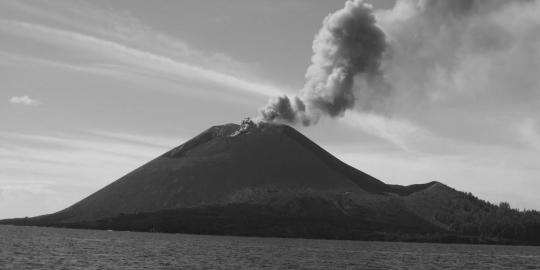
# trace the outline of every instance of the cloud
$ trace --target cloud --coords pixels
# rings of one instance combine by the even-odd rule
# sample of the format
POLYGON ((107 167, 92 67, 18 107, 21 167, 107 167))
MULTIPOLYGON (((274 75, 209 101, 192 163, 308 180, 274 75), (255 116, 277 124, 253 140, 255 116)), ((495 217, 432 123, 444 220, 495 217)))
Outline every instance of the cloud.
POLYGON ((113 139, 119 141, 127 142, 136 143, 165 148, 172 148, 177 146, 183 143, 184 139, 177 138, 173 139, 168 137, 153 135, 140 135, 121 132, 115 132, 99 130, 90 130, 89 132, 90 134, 100 136, 109 139, 113 139))
POLYGON ((279 88, 265 84, 246 80, 235 76, 183 62, 178 61, 172 58, 164 56, 154 53, 130 47, 126 45, 92 36, 81 33, 24 22, 0 20, 0 26, 4 31, 8 31, 13 34, 21 35, 44 42, 74 49, 82 50, 119 61, 125 65, 132 66, 144 71, 148 71, 157 75, 172 77, 177 76, 182 76, 189 79, 194 79, 202 81, 214 83, 218 86, 224 86, 235 90, 239 90, 244 92, 266 96, 278 95, 283 92, 279 88))
POLYGON ((181 139, 177 140, 169 137, 106 131, 84 132, 52 135, 0 132, 0 190, 3 200, 0 204, 0 218, 14 217, 7 215, 34 215, 57 211, 68 206, 168 150, 182 143, 181 139), (39 198, 42 204, 35 204, 35 198, 39 198))
POLYGON ((379 115, 375 113, 355 112, 351 112, 339 119, 340 123, 357 129, 365 133, 385 141, 394 146, 396 150, 412 154, 439 155, 454 155, 457 153, 463 153, 471 149, 469 145, 459 141, 447 138, 444 136, 432 132, 427 128, 419 125, 410 120, 397 117, 388 117, 379 115))
POLYGON ((45 26, 53 26, 58 29, 69 29, 76 32, 123 44, 128 44, 132 47, 162 55, 183 62, 202 67, 219 71, 223 73, 241 77, 251 76, 256 69, 251 65, 240 61, 222 52, 204 51, 189 45, 181 39, 167 34, 151 27, 129 12, 101 7, 91 2, 58 0, 53 2, 49 1, 30 1, 0 2, 0 6, 8 11, 5 17, 45 26))
POLYGON ((540 70, 540 34, 539 29, 540 19, 537 15, 540 10, 539 1, 451 1, 433 0, 429 1, 399 0, 393 10, 377 12, 378 22, 389 38, 391 51, 389 55, 383 62, 383 72, 396 90, 389 98, 393 101, 393 107, 397 113, 405 112, 416 109, 421 110, 432 104, 441 107, 461 107, 471 112, 486 111, 496 111, 511 108, 530 111, 536 107, 539 96, 538 88, 540 81, 537 75, 540 70))
POLYGON ((101 155, 106 154, 109 158, 97 159, 94 161, 102 163, 109 161, 113 161, 121 159, 128 160, 150 158, 172 147, 179 145, 181 141, 171 144, 171 142, 176 141, 171 138, 165 138, 161 136, 154 136, 109 132, 102 131, 100 132, 89 132, 82 135, 76 134, 41 135, 18 133, 0 132, 0 136, 6 143, 0 143, 0 155, 14 155, 11 157, 38 159, 50 162, 70 163, 73 157, 71 153, 79 151, 90 153, 93 155, 101 155), (55 159, 53 153, 58 153, 55 159), (42 152, 43 149, 48 150, 42 152))
POLYGON ((37 105, 41 104, 41 102, 37 100, 33 99, 26 95, 22 96, 14 96, 9 99, 9 102, 15 104, 25 105, 30 106, 37 105))
POLYGON ((540 120, 535 120, 528 118, 530 119, 525 119, 517 123, 516 128, 517 137, 520 138, 527 147, 531 147, 540 151, 540 120))
POLYGON ((344 124, 357 128, 368 134, 384 140, 392 144, 396 147, 401 150, 413 152, 418 150, 413 146, 413 140, 429 140, 433 137, 430 133, 406 120, 400 120, 383 117, 376 114, 360 113, 350 113, 339 120, 344 124))
POLYGON ((255 68, 221 52, 206 52, 193 47, 175 37, 156 31, 128 13, 102 8, 91 3, 69 1, 43 2, 28 1, 6 2, 0 1, 0 7, 7 10, 0 21, 0 31, 20 36, 48 45, 76 52, 78 58, 73 58, 67 53, 54 58, 55 63, 63 61, 72 66, 82 66, 78 70, 83 72, 89 68, 94 69, 99 68, 105 72, 110 68, 108 75, 127 73, 137 76, 151 77, 175 82, 190 83, 197 82, 214 84, 217 90, 234 90, 267 97, 282 94, 283 90, 260 79, 254 72, 255 68))

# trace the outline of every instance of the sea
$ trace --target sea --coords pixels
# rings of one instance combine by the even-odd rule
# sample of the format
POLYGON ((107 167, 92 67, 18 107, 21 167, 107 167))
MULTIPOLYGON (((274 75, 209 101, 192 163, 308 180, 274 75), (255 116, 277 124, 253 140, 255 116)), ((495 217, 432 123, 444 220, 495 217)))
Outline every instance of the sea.
POLYGON ((0 269, 540 269, 540 247, 514 246, 415 243, 296 239, 176 234, 88 230, 0 225, 0 269))

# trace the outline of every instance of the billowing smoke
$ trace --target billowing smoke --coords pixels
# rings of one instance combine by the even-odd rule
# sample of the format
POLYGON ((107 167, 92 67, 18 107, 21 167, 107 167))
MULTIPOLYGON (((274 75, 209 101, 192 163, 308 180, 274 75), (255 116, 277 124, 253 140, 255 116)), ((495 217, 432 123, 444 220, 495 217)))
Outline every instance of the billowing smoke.
MULTIPOLYGON (((480 125, 484 131, 488 122, 479 120, 498 115, 517 117, 517 122, 532 119, 540 124, 540 100, 540 0, 398 0, 390 10, 374 10, 361 0, 349 0, 343 8, 325 18, 321 29, 314 39, 312 62, 306 73, 306 82, 298 95, 293 97, 282 96, 271 100, 267 106, 261 110, 262 120, 294 122, 307 125, 316 123, 321 116, 340 117, 348 110, 387 115, 415 121, 427 126, 436 126, 442 129, 457 125, 456 121, 466 126, 462 130, 472 130, 480 125)), ((502 130, 498 125, 493 124, 494 130, 502 130)))
POLYGON ((385 35, 382 30, 378 27, 370 5, 360 0, 347 1, 344 8, 329 15, 324 19, 322 27, 313 42, 313 50, 312 63, 306 73, 306 83, 299 95, 292 98, 281 96, 271 100, 267 106, 260 111, 264 121, 274 121, 299 122, 305 125, 316 123, 321 115, 326 115, 334 117, 343 115, 345 111, 354 107, 358 97, 354 93, 362 89, 356 89, 361 84, 370 91, 388 91, 388 86, 384 81, 380 68, 382 57, 387 47, 385 35))

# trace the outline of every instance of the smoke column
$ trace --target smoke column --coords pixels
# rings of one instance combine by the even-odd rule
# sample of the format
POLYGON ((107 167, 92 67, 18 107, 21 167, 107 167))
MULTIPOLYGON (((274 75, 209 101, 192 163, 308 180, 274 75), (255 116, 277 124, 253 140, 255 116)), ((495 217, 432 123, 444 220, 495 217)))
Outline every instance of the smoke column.
POLYGON ((312 62, 306 73, 306 82, 299 95, 292 98, 282 96, 274 98, 260 111, 263 121, 282 121, 295 123, 299 122, 305 125, 315 124, 322 115, 334 117, 343 115, 345 111, 354 107, 356 99, 355 94, 355 80, 360 79, 365 80, 364 87, 376 88, 383 81, 380 69, 381 59, 387 46, 384 32, 378 27, 370 5, 360 0, 351 0, 346 2, 345 7, 328 16, 324 19, 322 27, 314 39, 312 62))

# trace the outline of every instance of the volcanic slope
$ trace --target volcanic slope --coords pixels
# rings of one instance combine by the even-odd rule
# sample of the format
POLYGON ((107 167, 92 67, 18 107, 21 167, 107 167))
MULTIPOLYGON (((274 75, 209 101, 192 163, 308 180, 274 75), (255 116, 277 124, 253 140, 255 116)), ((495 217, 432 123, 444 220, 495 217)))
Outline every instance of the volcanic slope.
POLYGON ((346 194, 361 197, 393 193, 403 195, 426 187, 431 184, 407 187, 388 185, 343 163, 288 125, 264 124, 242 128, 234 123, 212 127, 185 143, 160 156, 86 198, 61 212, 68 222, 91 220, 131 213, 152 212, 167 209, 189 208, 212 205, 222 205, 235 203, 278 204, 292 198, 325 196, 330 197, 346 194))
MULTIPOLYGON (((128 230, 223 234, 358 239, 406 240, 402 235, 426 235, 454 233, 449 215, 455 211, 454 203, 472 200, 464 194, 437 182, 407 186, 388 185, 342 162, 294 129, 286 125, 261 123, 257 125, 248 121, 242 125, 230 124, 212 127, 190 140, 158 157, 68 208, 53 214, 31 218, 7 220, 0 223, 128 230), (445 219, 441 221, 439 209, 445 209, 445 219)), ((482 209, 482 203, 476 199, 473 209, 482 209)))

